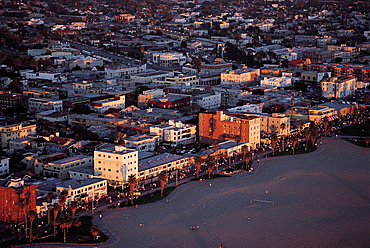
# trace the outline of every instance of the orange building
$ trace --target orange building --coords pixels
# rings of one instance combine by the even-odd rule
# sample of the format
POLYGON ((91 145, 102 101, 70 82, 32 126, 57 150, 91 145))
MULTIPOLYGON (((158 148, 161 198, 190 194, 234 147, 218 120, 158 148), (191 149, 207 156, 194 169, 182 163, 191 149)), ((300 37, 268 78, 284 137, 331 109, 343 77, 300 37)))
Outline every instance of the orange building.
POLYGON ((36 213, 36 189, 37 185, 26 185, 22 179, 18 178, 17 179, 3 180, 0 181, 0 221, 9 222, 13 222, 20 223, 26 221, 26 215, 27 211, 34 210, 36 213))
POLYGON ((260 130, 261 118, 257 116, 251 116, 240 114, 235 114, 225 113, 222 111, 217 111, 216 113, 208 112, 199 114, 199 139, 201 143, 211 144, 215 142, 220 142, 228 140, 232 140, 236 141, 247 142, 253 148, 260 143, 260 130))

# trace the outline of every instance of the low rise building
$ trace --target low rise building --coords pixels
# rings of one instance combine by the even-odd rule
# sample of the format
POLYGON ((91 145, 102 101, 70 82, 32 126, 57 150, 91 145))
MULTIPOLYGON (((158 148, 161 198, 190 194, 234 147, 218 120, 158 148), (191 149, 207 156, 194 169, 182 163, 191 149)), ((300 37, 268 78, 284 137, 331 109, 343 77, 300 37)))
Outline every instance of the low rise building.
POLYGON ((112 108, 124 109, 125 107, 125 96, 123 95, 121 96, 115 96, 114 98, 91 102, 90 105, 91 110, 100 113, 98 114, 102 114, 109 109, 112 108))
POLYGON ((21 203, 20 199, 27 199, 26 206, 28 211, 32 210, 36 211, 36 190, 37 186, 28 184, 23 180, 19 178, 13 178, 8 180, 0 179, 0 221, 8 223, 19 223, 23 222, 27 220, 27 212, 23 206, 18 203, 21 203))
POLYGON ((22 123, 18 124, 14 124, 5 126, 0 126, 1 145, 3 149, 9 146, 9 141, 30 136, 31 135, 35 135, 36 133, 36 124, 26 123, 22 123))
POLYGON ((142 151, 146 151, 146 152, 150 151, 154 151, 156 147, 160 144, 161 138, 159 135, 137 134, 139 135, 135 135, 127 137, 123 139, 125 147, 134 149, 140 152, 142 151))
POLYGON ((260 81, 260 86, 263 87, 287 87, 292 85, 292 78, 290 77, 264 77, 264 79, 260 81))
POLYGON ((257 69, 245 68, 243 69, 239 69, 221 73, 221 84, 246 84, 252 82, 256 79, 256 77, 260 75, 260 69, 257 69))
POLYGON ((217 109, 221 107, 221 93, 216 93, 212 94, 210 93, 206 93, 204 94, 200 94, 193 97, 193 103, 195 103, 199 105, 202 108, 209 110, 213 109, 217 109))
POLYGON ((0 176, 1 176, 9 174, 9 162, 10 158, 8 157, 0 156, 0 176))
POLYGON ((181 169, 190 167, 189 161, 189 157, 173 154, 168 153, 165 153, 152 157, 140 160, 139 163, 139 177, 138 175, 139 180, 144 180, 152 178, 157 176, 163 171, 168 172, 181 169))
POLYGON ((37 113, 45 111, 52 110, 56 112, 58 112, 62 111, 63 107, 63 101, 61 100, 52 99, 44 98, 30 98, 28 101, 28 112, 31 113, 37 113))
POLYGON ((96 178, 89 178, 83 180, 73 179, 61 182, 56 185, 56 191, 60 193, 65 190, 68 192, 67 197, 71 198, 77 201, 82 200, 91 201, 99 198, 108 194, 108 184, 106 179, 96 178))
POLYGON ((116 146, 112 147, 106 146, 100 148, 94 152, 94 175, 108 180, 117 182, 122 184, 127 182, 129 176, 132 175, 136 176, 138 179, 138 151, 121 146, 116 146))
POLYGON ((72 168, 85 167, 93 164, 92 163, 93 158, 91 156, 83 155, 75 155, 77 156, 69 157, 44 164, 42 168, 41 169, 41 174, 46 177, 52 177, 60 179, 68 179, 69 177, 69 172, 72 168))
POLYGON ((186 61, 186 56, 181 53, 175 52, 152 52, 147 55, 149 55, 149 59, 154 63, 164 66, 168 66, 183 65, 186 61))
POLYGON ((355 77, 347 78, 349 77, 337 78, 339 77, 334 77, 327 80, 325 80, 321 82, 322 97, 327 98, 331 98, 340 99, 350 95, 354 93, 357 88, 356 86, 357 80, 355 77))
POLYGON ((204 113, 199 113, 199 141, 202 143, 211 144, 215 142, 220 142, 224 141, 229 140, 239 141, 249 143, 254 150, 260 143, 260 130, 261 118, 256 116, 250 116, 241 114, 237 114, 225 113, 222 111, 217 111, 214 113, 210 112, 204 113))
POLYGON ((181 122, 176 122, 172 120, 169 120, 168 124, 164 124, 150 127, 150 134, 157 135, 161 137, 163 143, 170 145, 174 147, 181 145, 185 145, 193 143, 196 141, 196 125, 184 124, 181 122))

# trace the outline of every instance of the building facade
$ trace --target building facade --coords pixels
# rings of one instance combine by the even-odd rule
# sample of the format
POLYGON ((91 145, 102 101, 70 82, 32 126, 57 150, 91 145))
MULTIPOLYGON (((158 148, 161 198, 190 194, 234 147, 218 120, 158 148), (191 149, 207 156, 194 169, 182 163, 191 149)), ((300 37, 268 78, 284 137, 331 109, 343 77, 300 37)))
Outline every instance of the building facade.
POLYGON ((28 112, 31 113, 37 113, 45 111, 52 110, 58 112, 62 111, 63 107, 63 101, 61 100, 52 99, 44 98, 30 98, 28 101, 28 112))
POLYGON ((121 96, 116 96, 112 99, 108 99, 104 100, 91 102, 90 105, 91 110, 100 113, 98 114, 102 114, 106 111, 111 108, 115 108, 124 109, 125 107, 125 96, 123 95, 121 96))
POLYGON ((199 141, 202 143, 211 144, 215 142, 219 142, 229 140, 239 141, 249 143, 253 149, 260 143, 260 130, 261 118, 254 116, 250 116, 239 114, 235 114, 225 113, 222 111, 216 111, 216 113, 212 113, 208 112, 199 114, 199 141))
POLYGON ((102 148, 94 151, 94 175, 105 179, 122 183, 126 183, 130 175, 135 175, 138 179, 138 151, 121 146, 115 146, 112 148, 102 148))
POLYGON ((322 97, 327 98, 333 98, 340 99, 350 95, 354 93, 357 88, 356 86, 357 80, 357 79, 353 77, 351 78, 340 78, 334 77, 327 80, 325 80, 321 82, 322 97))
POLYGON ((247 68, 245 69, 239 69, 221 73, 221 84, 236 84, 234 83, 241 84, 246 83, 254 81, 256 77, 260 75, 260 69, 253 69, 247 68))
POLYGON ((36 211, 36 185, 29 185, 25 183, 22 179, 19 178, 15 179, 6 180, 0 179, 0 220, 8 223, 12 222, 19 223, 26 221, 27 211, 33 210, 36 211), (20 203, 24 203, 24 207, 20 207, 20 203))
POLYGON ((0 126, 1 145, 3 149, 9 146, 9 141, 21 138, 24 138, 31 135, 35 135, 36 133, 36 124, 24 123, 20 123, 22 124, 16 124, 5 126, 0 126))

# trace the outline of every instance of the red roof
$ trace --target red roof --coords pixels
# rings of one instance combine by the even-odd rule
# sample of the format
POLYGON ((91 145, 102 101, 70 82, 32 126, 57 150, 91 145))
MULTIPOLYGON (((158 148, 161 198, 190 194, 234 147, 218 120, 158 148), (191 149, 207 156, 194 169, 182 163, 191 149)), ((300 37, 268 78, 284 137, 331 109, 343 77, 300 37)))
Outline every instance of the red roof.
POLYGON ((287 64, 289 65, 293 65, 294 66, 305 62, 302 60, 298 60, 294 59, 292 60, 287 64))

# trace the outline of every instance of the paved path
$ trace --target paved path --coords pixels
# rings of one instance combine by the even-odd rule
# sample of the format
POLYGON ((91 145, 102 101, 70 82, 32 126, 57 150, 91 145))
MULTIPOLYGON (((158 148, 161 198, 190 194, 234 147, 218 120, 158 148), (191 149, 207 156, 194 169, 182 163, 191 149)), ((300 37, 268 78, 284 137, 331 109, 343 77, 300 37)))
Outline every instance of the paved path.
MULTIPOLYGON (((148 247, 175 248, 186 247, 216 247, 221 243, 223 248, 254 247, 369 247, 370 241, 368 230, 370 230, 370 149, 358 147, 335 137, 325 140, 316 152, 309 154, 261 159, 260 165, 252 175, 239 174, 229 178, 222 178, 209 181, 191 182, 180 186, 168 197, 169 203, 163 201, 151 204, 103 213, 103 218, 95 217, 94 221, 103 231, 111 233, 111 239, 106 243, 92 246, 82 245, 77 247, 130 247, 135 248, 148 247), (250 205, 251 199, 275 202, 275 206, 268 202, 255 201, 250 205), (192 230, 191 226, 199 226, 199 230, 192 230)), ((48 247, 60 247, 65 245, 55 246, 49 244, 48 247)), ((67 247, 76 247, 70 243, 67 247)))

